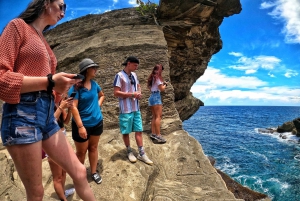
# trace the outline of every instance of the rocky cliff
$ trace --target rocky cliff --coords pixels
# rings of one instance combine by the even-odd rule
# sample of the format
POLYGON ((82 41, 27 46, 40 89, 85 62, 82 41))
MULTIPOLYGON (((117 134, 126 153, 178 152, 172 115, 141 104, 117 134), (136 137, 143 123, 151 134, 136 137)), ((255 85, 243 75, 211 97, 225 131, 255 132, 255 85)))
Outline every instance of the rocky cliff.
MULTIPOLYGON (((98 200, 116 201, 151 200, 156 201, 181 200, 237 200, 227 188, 225 182, 203 153, 201 146, 197 141, 182 129, 182 121, 190 117, 203 103, 191 95, 190 89, 197 79, 204 73, 210 58, 222 48, 222 43, 218 29, 224 18, 241 12, 241 5, 239 0, 161 0, 157 12, 157 24, 152 16, 143 16, 137 12, 135 8, 112 11, 101 15, 88 15, 62 24, 46 33, 46 38, 57 56, 58 62, 57 71, 72 72, 78 72, 78 64, 84 58, 89 57, 99 64, 100 68, 96 80, 102 88, 106 97, 103 108, 105 131, 101 137, 99 145, 99 164, 98 169, 103 178, 102 185, 97 185, 91 181, 89 169, 87 161, 88 178, 98 200), (128 55, 133 55, 139 58, 141 63, 137 72, 143 91, 143 98, 140 104, 144 123, 144 145, 149 157, 154 161, 154 166, 149 166, 141 162, 132 164, 127 160, 124 145, 118 129, 118 101, 113 95, 113 84, 114 75, 122 69, 121 64, 128 55), (149 138, 151 114, 147 105, 147 100, 149 93, 146 87, 146 80, 153 67, 157 63, 162 63, 165 68, 163 75, 164 79, 170 79, 171 83, 163 94, 163 110, 162 133, 168 141, 165 145, 153 144, 149 138)), ((4 149, 0 152, 1 173, 0 200, 22 200, 25 195, 24 190, 10 158, 4 149)), ((45 200, 51 200, 57 198, 54 192, 48 164, 44 160, 43 165, 44 170, 43 179, 45 190, 45 200)), ((131 142, 136 155, 137 149, 132 135, 131 142)), ((76 194, 67 200, 80 200, 76 194)), ((68 177, 67 188, 73 185, 68 177)))

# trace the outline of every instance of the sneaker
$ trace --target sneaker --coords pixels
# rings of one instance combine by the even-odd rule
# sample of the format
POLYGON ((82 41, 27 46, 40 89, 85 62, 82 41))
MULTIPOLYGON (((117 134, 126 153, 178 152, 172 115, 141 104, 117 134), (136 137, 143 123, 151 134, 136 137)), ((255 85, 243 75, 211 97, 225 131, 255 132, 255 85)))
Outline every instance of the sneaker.
POLYGON ((101 177, 98 173, 94 173, 93 175, 92 173, 92 179, 98 184, 100 184, 102 182, 102 178, 101 177))
POLYGON ((65 190, 65 196, 66 198, 73 194, 74 194, 75 190, 75 188, 72 188, 65 190))
POLYGON ((139 154, 137 158, 142 161, 149 165, 152 165, 154 163, 146 156, 148 155, 144 154, 142 156, 139 154))
POLYGON ((137 159, 134 155, 133 152, 129 152, 128 155, 127 155, 130 162, 134 163, 138 160, 137 159))
POLYGON ((154 139, 155 141, 156 139, 156 135, 154 134, 150 134, 150 138, 154 139))
POLYGON ((157 135, 156 138, 157 141, 161 143, 166 143, 166 140, 161 136, 163 135, 157 135))

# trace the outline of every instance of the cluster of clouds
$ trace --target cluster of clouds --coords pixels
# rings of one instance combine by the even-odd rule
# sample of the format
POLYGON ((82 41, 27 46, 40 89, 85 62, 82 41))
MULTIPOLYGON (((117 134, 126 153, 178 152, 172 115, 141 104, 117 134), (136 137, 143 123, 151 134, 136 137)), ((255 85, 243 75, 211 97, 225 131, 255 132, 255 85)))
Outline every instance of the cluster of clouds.
POLYGON ((274 1, 266 1, 261 4, 261 9, 270 9, 272 10, 268 14, 274 18, 277 19, 281 20, 285 25, 282 31, 285 35, 285 41, 288 43, 295 43, 300 44, 300 1, 298 0, 276 0, 274 1))
MULTIPOLYGON (((297 79, 299 75, 298 71, 286 67, 281 59, 275 56, 260 55, 249 57, 240 52, 231 52, 229 53, 233 58, 230 63, 226 65, 226 72, 223 68, 219 69, 209 66, 206 70, 203 76, 200 77, 191 89, 194 96, 202 100, 206 105, 289 105, 300 106, 300 90, 299 86, 290 86, 287 80, 291 78, 297 79), (245 76, 234 76, 227 73, 229 68, 231 71, 240 72, 245 76), (278 83, 278 76, 282 80, 286 79, 286 83, 282 82, 278 83), (267 80, 265 76, 258 76, 264 74, 269 76, 267 80)), ((286 43, 300 44, 300 0, 270 0, 261 2, 260 9, 266 9, 271 17, 283 24, 282 33, 284 34, 286 43)))
POLYGON ((213 67, 208 67, 205 72, 205 74, 198 79, 196 83, 192 86, 191 90, 194 96, 200 99, 205 103, 210 103, 207 105, 283 105, 292 105, 297 106, 300 102, 300 97, 295 95, 300 94, 300 88, 292 88, 288 86, 276 86, 270 87, 268 83, 254 76, 229 76, 221 72, 221 70, 213 67))
POLYGON ((237 52, 230 52, 229 55, 231 55, 238 58, 238 60, 232 65, 228 65, 229 68, 245 72, 245 74, 252 74, 256 73, 260 69, 267 71, 268 71, 268 75, 271 77, 277 77, 271 72, 275 72, 281 73, 287 78, 298 76, 298 72, 292 69, 289 69, 284 66, 286 65, 281 64, 281 59, 278 58, 274 56, 258 55, 259 56, 249 57, 245 56, 241 53, 237 52))

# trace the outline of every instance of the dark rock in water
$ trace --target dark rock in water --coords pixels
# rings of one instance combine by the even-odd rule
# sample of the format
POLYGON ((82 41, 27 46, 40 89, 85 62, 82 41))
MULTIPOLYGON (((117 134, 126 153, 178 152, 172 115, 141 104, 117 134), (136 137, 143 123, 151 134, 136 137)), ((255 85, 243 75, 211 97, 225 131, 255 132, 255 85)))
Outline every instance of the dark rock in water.
POLYGON ((295 126, 293 122, 287 122, 283 123, 283 125, 279 126, 278 125, 277 131, 278 133, 291 132, 293 131, 291 130, 293 130, 295 126))
POLYGON ((208 158, 212 166, 214 166, 216 161, 214 157, 210 156, 208 156, 208 158))
POLYGON ((246 201, 250 201, 265 200, 269 200, 269 198, 267 196, 267 195, 257 192, 254 191, 248 188, 243 186, 237 182, 235 181, 230 177, 228 175, 217 169, 217 171, 221 176, 225 182, 228 189, 233 193, 236 198, 245 200, 246 201))
POLYGON ((258 131, 260 133, 273 133, 277 131, 271 128, 259 128, 258 131))
POLYGON ((297 130, 300 130, 300 118, 297 118, 293 120, 294 125, 297 130))
MULTIPOLYGON (((218 169, 216 169, 217 171, 225 182, 228 189, 229 190, 234 194, 235 198, 242 199, 249 201, 259 200, 268 198, 267 195, 260 193, 254 191, 248 188, 243 186, 237 182, 235 181, 229 176, 225 173, 218 169)), ((216 161, 214 157, 210 156, 208 156, 208 158, 212 165, 214 166, 214 165, 216 161)))

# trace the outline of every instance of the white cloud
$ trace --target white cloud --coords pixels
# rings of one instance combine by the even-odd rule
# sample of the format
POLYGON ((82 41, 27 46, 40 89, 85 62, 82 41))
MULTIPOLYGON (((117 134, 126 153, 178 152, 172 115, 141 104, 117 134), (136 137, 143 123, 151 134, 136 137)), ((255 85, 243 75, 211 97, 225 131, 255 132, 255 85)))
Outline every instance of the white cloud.
POLYGON ((229 68, 236 69, 236 70, 245 71, 246 74, 251 74, 255 73, 260 69, 268 70, 272 70, 280 65, 281 60, 279 58, 272 56, 268 56, 264 55, 256 56, 252 57, 252 58, 244 56, 243 55, 242 53, 231 52, 229 54, 239 58, 235 65, 230 65, 229 68))
POLYGON ((268 75, 273 78, 275 78, 275 75, 270 72, 269 71, 268 75))
POLYGON ((226 89, 234 88, 255 89, 259 87, 266 86, 267 86, 267 83, 258 79, 258 78, 250 76, 245 76, 237 77, 233 76, 231 77, 227 76, 224 74, 222 74, 220 70, 210 67, 208 67, 205 72, 203 76, 200 77, 194 85, 196 88, 199 84, 200 87, 206 86, 208 90, 209 89, 216 88, 228 88, 226 89))
POLYGON ((255 77, 246 76, 238 77, 229 76, 222 74, 220 70, 210 67, 208 67, 203 76, 202 75, 192 87, 191 91, 195 97, 200 99, 207 105, 212 105, 212 103, 219 105, 300 105, 300 88, 291 88, 287 86, 276 86, 272 87, 268 86, 268 83, 261 80, 255 77))
POLYGON ((274 5, 277 5, 272 2, 263 2, 261 5, 261 9, 266 9, 276 6, 274 5))
POLYGON ((294 77, 298 75, 298 74, 299 73, 294 70, 292 70, 288 69, 286 73, 283 75, 288 78, 294 77))
POLYGON ((129 4, 135 6, 137 6, 136 1, 137 0, 129 0, 128 3, 129 4))
POLYGON ((238 57, 242 57, 244 55, 242 53, 236 52, 230 52, 229 55, 232 55, 238 57))
POLYGON ((261 5, 261 9, 274 9, 268 14, 271 15, 274 19, 278 19, 283 21, 285 25, 283 29, 283 33, 285 34, 285 41, 288 43, 300 43, 300 1, 298 0, 276 0, 273 2, 263 2, 261 5))

